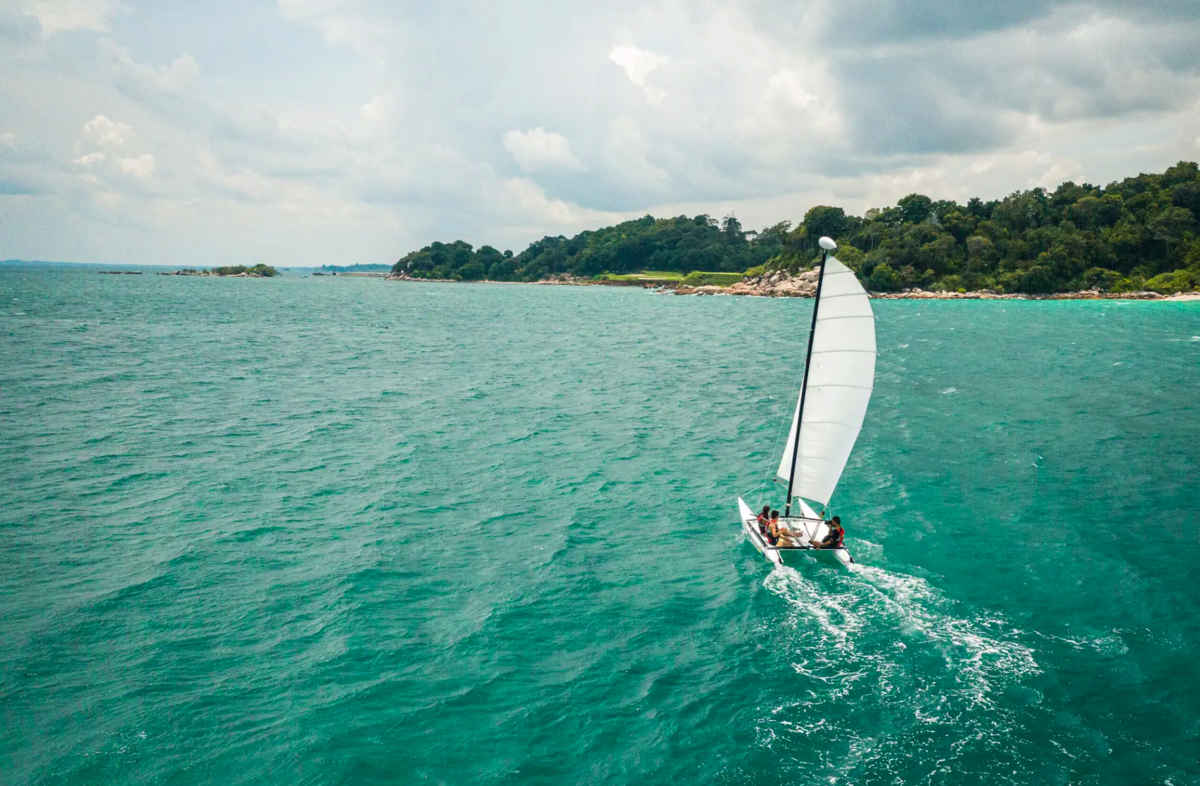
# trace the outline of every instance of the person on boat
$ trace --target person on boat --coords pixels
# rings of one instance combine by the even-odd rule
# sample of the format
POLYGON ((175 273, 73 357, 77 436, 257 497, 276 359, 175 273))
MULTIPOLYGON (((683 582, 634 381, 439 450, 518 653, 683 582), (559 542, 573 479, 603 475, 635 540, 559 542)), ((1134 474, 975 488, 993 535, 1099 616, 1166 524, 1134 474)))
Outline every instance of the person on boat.
POLYGON ((757 517, 757 524, 761 534, 766 535, 769 527, 770 517, 770 505, 765 505, 762 511, 757 517))
POLYGON ((769 529, 774 539, 771 544, 784 548, 792 548, 796 546, 795 538, 797 537, 793 532, 779 525, 779 510, 772 510, 769 529))
POLYGON ((825 538, 814 543, 813 547, 819 549, 839 549, 844 547, 843 542, 845 533, 839 516, 834 516, 830 523, 829 530, 825 538))
MULTIPOLYGON (((778 537, 776 533, 776 529, 769 515, 760 515, 760 530, 766 543, 771 546, 776 546, 778 543, 778 537)), ((766 511, 769 511, 769 506, 767 506, 766 511)))

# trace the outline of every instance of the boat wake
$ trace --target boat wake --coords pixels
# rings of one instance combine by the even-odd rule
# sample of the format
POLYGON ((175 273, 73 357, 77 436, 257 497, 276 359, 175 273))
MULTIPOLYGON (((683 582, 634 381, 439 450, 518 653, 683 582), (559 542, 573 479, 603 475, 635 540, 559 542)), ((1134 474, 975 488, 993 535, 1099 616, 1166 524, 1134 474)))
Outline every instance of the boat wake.
POLYGON ((1038 694, 1019 685, 1024 678, 1039 672, 1032 650, 1019 641, 1021 633, 998 615, 964 613, 925 580, 861 564, 850 571, 776 569, 765 581, 765 587, 791 606, 782 624, 774 629, 780 654, 787 659, 804 689, 789 686, 787 698, 771 708, 759 725, 761 741, 775 750, 785 749, 806 767, 826 767, 828 777, 872 775, 872 780, 910 782, 971 769, 986 760, 993 774, 999 764, 1012 764, 1011 773, 1021 769, 1020 754, 1005 743, 1017 722, 1013 710, 1037 701, 1038 694), (838 750, 827 744, 812 743, 839 740, 846 746, 838 750))

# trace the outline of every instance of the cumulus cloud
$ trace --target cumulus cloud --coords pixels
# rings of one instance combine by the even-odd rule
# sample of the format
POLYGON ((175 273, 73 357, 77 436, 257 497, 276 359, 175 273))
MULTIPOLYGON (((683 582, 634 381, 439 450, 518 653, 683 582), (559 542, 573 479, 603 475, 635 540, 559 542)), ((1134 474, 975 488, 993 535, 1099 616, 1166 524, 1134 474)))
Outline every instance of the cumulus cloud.
POLYGON ((583 166, 572 153, 567 138, 555 132, 547 132, 543 127, 539 126, 528 131, 510 130, 503 135, 503 145, 512 155, 522 170, 529 172, 551 169, 581 170, 583 166))
POLYGON ((110 145, 117 146, 125 144, 135 139, 136 135, 131 126, 125 123, 114 122, 101 113, 85 123, 82 129, 84 136, 91 141, 101 145, 110 145))
POLYGON ((99 45, 100 53, 118 78, 125 84, 135 88, 135 92, 146 98, 147 91, 170 92, 178 91, 198 81, 202 75, 198 62, 189 54, 183 53, 166 66, 159 68, 135 61, 129 49, 121 46, 111 39, 102 39, 99 45))
POLYGON ((155 157, 150 154, 143 154, 136 157, 126 158, 121 161, 121 170, 126 173, 143 180, 152 176, 157 168, 155 157))
POLYGON ((627 187, 662 194, 671 179, 667 171, 649 160, 650 146, 648 141, 635 120, 629 117, 621 117, 612 121, 609 127, 607 141, 610 170, 615 178, 622 180, 627 187))
POLYGON ((280 11, 286 18, 298 22, 305 22, 315 26, 332 45, 349 46, 355 50, 381 60, 383 59, 383 42, 393 35, 395 31, 387 18, 378 14, 368 15, 367 9, 359 10, 355 3, 342 0, 277 0, 280 11))
POLYGON ((647 101, 654 104, 660 103, 666 96, 666 91, 649 84, 649 77, 658 68, 668 63, 668 57, 642 50, 634 46, 616 46, 609 51, 609 58, 624 70, 630 81, 644 91, 647 101))
POLYGON ((117 9, 117 4, 108 0, 17 0, 13 3, 18 11, 36 18, 40 24, 43 37, 49 37, 57 33, 83 30, 88 31, 104 31, 108 30, 111 19, 117 9))
POLYGON ((378 121, 382 119, 386 110, 386 99, 382 96, 375 96, 369 101, 363 104, 360 108, 360 115, 363 120, 370 122, 378 121))

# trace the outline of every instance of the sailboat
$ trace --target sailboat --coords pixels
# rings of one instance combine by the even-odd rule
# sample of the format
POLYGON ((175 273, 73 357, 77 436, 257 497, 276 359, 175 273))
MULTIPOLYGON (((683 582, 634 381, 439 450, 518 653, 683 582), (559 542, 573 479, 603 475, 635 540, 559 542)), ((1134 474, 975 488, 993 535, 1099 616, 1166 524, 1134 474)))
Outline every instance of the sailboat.
POLYGON ((779 525, 796 534, 797 545, 789 547, 772 546, 760 532, 756 513, 739 496, 738 509, 747 538, 766 559, 778 566, 812 558, 847 566, 854 561, 846 548, 814 549, 810 544, 825 539, 830 525, 810 507, 810 502, 828 506, 859 434, 873 389, 876 354, 874 317, 867 294, 853 271, 829 254, 838 247, 832 239, 822 236, 819 241, 822 253, 802 385, 788 438, 776 475, 779 482, 787 481, 786 507, 779 525))

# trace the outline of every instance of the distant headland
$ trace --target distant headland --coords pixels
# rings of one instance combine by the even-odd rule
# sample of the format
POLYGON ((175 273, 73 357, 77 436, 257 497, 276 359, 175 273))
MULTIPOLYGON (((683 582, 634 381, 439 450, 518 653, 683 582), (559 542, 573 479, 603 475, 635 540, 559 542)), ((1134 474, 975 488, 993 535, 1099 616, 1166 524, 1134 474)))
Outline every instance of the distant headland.
POLYGON ((848 215, 842 208, 820 205, 809 209, 798 226, 785 221, 758 231, 745 229, 732 214, 719 221, 707 215, 664 218, 644 217, 570 237, 544 237, 517 254, 485 245, 477 249, 463 240, 432 244, 402 257, 393 267, 389 280, 529 282, 654 287, 686 294, 731 294, 811 297, 812 279, 802 275, 817 263, 819 237, 830 236, 839 244, 837 257, 854 270, 870 291, 880 297, 981 298, 1026 296, 1082 299, 1109 297, 1152 299, 1200 290, 1200 169, 1195 162, 1180 162, 1160 174, 1141 174, 1103 186, 1065 182, 1052 192, 1039 187, 988 202, 974 197, 964 204, 911 193, 890 207, 869 209, 863 216, 848 215))

